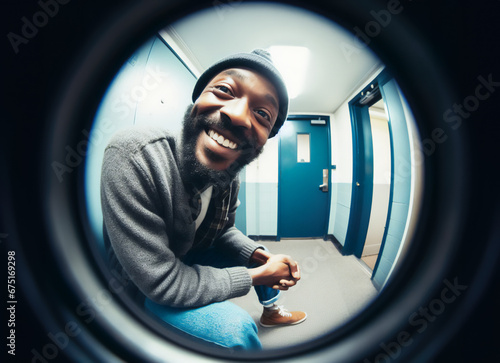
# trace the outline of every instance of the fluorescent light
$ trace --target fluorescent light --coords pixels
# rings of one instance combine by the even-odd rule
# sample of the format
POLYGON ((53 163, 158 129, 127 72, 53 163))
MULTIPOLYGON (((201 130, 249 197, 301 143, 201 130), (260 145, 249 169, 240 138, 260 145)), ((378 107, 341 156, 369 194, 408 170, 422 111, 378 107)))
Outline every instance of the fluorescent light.
POLYGON ((310 56, 310 52, 308 48, 299 46, 271 46, 268 50, 276 67, 282 75, 286 83, 290 99, 297 97, 302 91, 305 81, 306 72, 310 56))

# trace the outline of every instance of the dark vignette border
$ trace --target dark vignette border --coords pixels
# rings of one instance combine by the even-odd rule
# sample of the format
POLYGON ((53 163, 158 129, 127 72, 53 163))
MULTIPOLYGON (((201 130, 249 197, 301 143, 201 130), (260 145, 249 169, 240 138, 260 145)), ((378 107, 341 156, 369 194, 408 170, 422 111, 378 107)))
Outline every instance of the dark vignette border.
MULTIPOLYGON (((78 143, 79 132, 89 124, 107 84, 120 65, 143 40, 159 27, 198 8, 214 6, 213 2, 111 2, 104 4, 90 1, 85 4, 70 3, 59 9, 60 13, 11 60, 19 80, 32 86, 24 89, 9 78, 12 94, 8 94, 7 116, 18 124, 7 124, 2 142, 6 157, 4 162, 10 181, 2 185, 5 231, 9 234, 4 247, 16 250, 19 257, 21 290, 31 305, 26 305, 26 325, 41 320, 24 351, 31 360, 31 348, 40 349, 49 342, 47 333, 61 331, 69 320, 79 322, 82 332, 69 342, 63 353, 71 360, 89 359, 107 361, 117 358, 146 361, 155 359, 146 349, 147 341, 128 342, 112 325, 117 323, 102 317, 88 324, 75 314, 75 306, 94 294, 109 277, 99 273, 87 262, 92 261, 92 251, 86 246, 83 213, 79 208, 81 167, 62 184, 55 184, 50 164, 54 160, 64 158, 65 146, 78 143)), ((380 344, 395 342, 400 331, 413 332, 414 342, 402 350, 395 360, 429 359, 443 349, 462 324, 473 325, 468 317, 477 306, 490 306, 481 299, 488 290, 499 254, 498 245, 499 233, 493 222, 498 221, 498 193, 492 180, 478 180, 478 176, 492 169, 488 161, 495 155, 494 128, 488 118, 492 114, 495 94, 462 127, 449 133, 449 139, 425 160, 426 189, 422 217, 409 257, 377 301, 355 319, 329 336, 284 352, 265 352, 260 356, 231 356, 230 359, 305 357, 310 361, 371 361, 384 352, 380 344), (440 296, 444 279, 455 279, 468 288, 462 299, 451 305, 421 334, 408 324, 408 316, 440 296)), ((437 128, 443 128, 443 112, 473 92, 478 76, 496 75, 493 63, 473 56, 467 52, 484 51, 494 37, 493 29, 469 19, 467 11, 486 13, 487 9, 421 3, 401 2, 409 11, 391 21, 392 32, 380 32, 370 45, 395 76, 414 111, 423 139, 437 128), (430 31, 422 29, 422 21, 431 23, 430 31)), ((383 8, 386 4, 376 1, 360 1, 353 4, 335 4, 318 1, 299 4, 328 16, 351 30, 372 20, 370 10, 383 8)), ((161 341, 162 330, 145 318, 144 329, 161 341)), ((117 300, 109 304, 118 311, 137 314, 131 305, 117 300)), ((169 336, 177 352, 189 353, 183 347, 188 342, 169 336)), ((27 6, 9 23, 18 28, 21 16, 37 10, 27 6)), ((447 346, 450 354, 459 357, 458 352, 460 336, 447 346)), ((192 347, 210 355, 223 356, 199 347, 192 347)), ((476 348, 461 347, 465 353, 476 348)))

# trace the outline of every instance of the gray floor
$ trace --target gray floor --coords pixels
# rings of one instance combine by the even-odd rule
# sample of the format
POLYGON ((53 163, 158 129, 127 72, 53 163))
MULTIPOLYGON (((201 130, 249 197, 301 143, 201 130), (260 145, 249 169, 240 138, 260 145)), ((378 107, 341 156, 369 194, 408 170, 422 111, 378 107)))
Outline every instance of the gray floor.
MULTIPOLYGON (((302 278, 296 286, 283 293, 277 304, 283 305, 289 310, 299 310, 306 311, 308 315, 307 320, 298 325, 275 328, 264 328, 259 326, 259 336, 263 345, 264 349, 275 349, 306 342, 330 332, 347 321, 364 307, 376 296, 377 292, 370 279, 371 271, 365 264, 354 256, 342 256, 332 242, 319 239, 307 239, 303 240, 284 240, 277 242, 261 242, 273 253, 283 253, 291 256, 300 264, 302 278)), ((248 295, 231 300, 249 312, 257 323, 262 311, 262 307, 258 302, 256 294, 252 289, 248 295)))

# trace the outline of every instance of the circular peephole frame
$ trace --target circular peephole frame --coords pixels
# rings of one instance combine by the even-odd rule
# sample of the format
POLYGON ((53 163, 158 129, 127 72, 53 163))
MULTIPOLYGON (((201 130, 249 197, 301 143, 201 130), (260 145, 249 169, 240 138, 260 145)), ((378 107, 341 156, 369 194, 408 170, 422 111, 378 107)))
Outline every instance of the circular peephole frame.
MULTIPOLYGON (((50 286, 42 293, 33 285, 33 294, 50 294, 51 306, 41 318, 45 326, 59 327, 70 321, 78 322, 82 328, 65 351, 69 357, 86 356, 98 361, 107 361, 118 358, 130 361, 181 361, 277 359, 297 360, 307 358, 307 362, 350 361, 372 360, 382 354, 395 360, 420 355, 432 356, 433 345, 429 344, 430 333, 440 331, 439 337, 443 342, 466 315, 456 318, 454 325, 444 328, 451 319, 444 317, 430 324, 421 332, 422 325, 412 323, 408 318, 442 294, 444 280, 453 285, 455 276, 449 274, 451 264, 456 253, 464 225, 466 180, 463 167, 468 147, 460 129, 456 130, 425 159, 424 167, 425 181, 421 213, 413 240, 403 263, 376 299, 347 324, 316 340, 282 350, 272 350, 252 353, 217 351, 195 344, 184 337, 173 334, 148 317, 130 301, 116 297, 110 287, 110 275, 95 266, 95 255, 88 241, 94 237, 88 232, 83 191, 84 162, 60 184, 51 169, 43 175, 47 230, 55 260, 51 271, 59 272, 59 287, 50 286)), ((64 160, 67 155, 66 145, 78 145, 81 130, 89 128, 104 92, 121 65, 146 39, 159 29, 195 11, 214 6, 214 1, 188 2, 177 0, 168 2, 150 1, 124 5, 122 13, 100 25, 102 30, 87 43, 54 104, 54 112, 50 117, 53 127, 49 132, 46 145, 46 166, 54 160, 64 160)), ((391 18, 391 32, 382 31, 370 41, 370 46, 395 77, 413 112, 421 135, 429 135, 442 127, 443 111, 453 104, 455 97, 447 75, 413 24, 402 14, 391 18)), ((320 14, 352 31, 355 26, 373 21, 370 11, 381 6, 378 1, 363 1, 327 4, 313 0, 292 4, 320 14)), ((465 300, 446 306, 446 314, 468 310, 465 300)))

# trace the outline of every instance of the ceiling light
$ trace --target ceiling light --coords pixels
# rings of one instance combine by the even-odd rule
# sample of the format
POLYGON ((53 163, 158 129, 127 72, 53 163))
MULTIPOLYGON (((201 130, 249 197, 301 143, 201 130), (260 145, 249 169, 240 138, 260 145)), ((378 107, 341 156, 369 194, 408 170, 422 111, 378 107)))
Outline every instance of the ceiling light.
POLYGON ((305 81, 306 72, 310 56, 310 52, 308 48, 299 46, 271 46, 268 50, 276 67, 282 75, 286 83, 290 99, 297 97, 302 91, 305 81))

